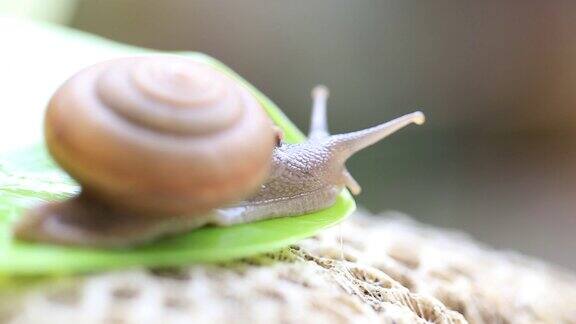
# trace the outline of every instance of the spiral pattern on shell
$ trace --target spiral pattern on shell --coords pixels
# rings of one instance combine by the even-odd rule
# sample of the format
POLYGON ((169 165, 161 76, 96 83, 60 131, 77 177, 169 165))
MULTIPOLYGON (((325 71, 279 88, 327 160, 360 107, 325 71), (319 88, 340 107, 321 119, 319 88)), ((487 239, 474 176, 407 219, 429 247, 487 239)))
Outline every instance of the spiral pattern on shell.
POLYGON ((185 58, 170 56, 151 56, 111 60, 84 69, 67 81, 54 95, 49 104, 45 120, 45 134, 49 150, 55 160, 81 184, 85 195, 96 197, 112 207, 153 215, 194 214, 240 200, 257 190, 268 174, 275 138, 270 120, 258 102, 246 88, 213 67, 185 58))

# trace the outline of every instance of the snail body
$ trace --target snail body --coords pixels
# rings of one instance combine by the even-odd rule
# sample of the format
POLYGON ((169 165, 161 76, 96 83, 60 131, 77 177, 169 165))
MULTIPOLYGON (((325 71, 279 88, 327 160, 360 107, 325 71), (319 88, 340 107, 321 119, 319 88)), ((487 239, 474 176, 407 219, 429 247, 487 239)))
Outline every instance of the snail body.
POLYGON ((63 202, 43 204, 28 211, 14 229, 16 236, 21 239, 75 245, 100 246, 129 246, 210 224, 224 226, 270 218, 302 214, 330 207, 345 185, 356 195, 361 189, 345 168, 345 162, 351 155, 411 123, 421 124, 424 120, 422 113, 416 112, 362 131, 329 136, 326 124, 327 89, 319 86, 313 92, 314 104, 309 140, 299 144, 282 143, 258 101, 241 85, 213 68, 184 58, 161 56, 118 59, 98 64, 82 71, 64 84, 50 100, 45 119, 45 134, 49 151, 57 162, 80 183, 82 189, 78 196, 63 202))

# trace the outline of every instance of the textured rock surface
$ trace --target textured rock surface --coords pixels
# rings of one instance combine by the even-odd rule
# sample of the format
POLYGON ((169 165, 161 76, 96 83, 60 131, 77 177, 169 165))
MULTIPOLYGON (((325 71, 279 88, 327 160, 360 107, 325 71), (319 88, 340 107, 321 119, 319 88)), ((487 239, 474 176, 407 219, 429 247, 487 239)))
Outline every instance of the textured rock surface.
POLYGON ((497 252, 472 240, 463 234, 425 227, 397 214, 386 214, 384 218, 357 214, 352 219, 298 245, 282 251, 222 265, 198 265, 180 269, 139 269, 43 282, 17 290, 3 291, 0 300, 0 322, 15 323, 239 323, 348 323, 518 323, 576 323, 576 277, 572 274, 529 258, 512 253, 497 252))

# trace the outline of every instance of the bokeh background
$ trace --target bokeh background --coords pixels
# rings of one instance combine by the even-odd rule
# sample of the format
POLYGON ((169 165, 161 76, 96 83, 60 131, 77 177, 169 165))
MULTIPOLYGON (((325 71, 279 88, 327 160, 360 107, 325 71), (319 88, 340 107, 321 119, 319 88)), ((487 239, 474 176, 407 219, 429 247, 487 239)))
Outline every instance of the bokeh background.
POLYGON ((117 0, 111 1, 38 0, 0 1, 0 11, 62 24, 128 44, 169 51, 201 51, 216 57, 237 71, 275 101, 292 120, 305 131, 308 125, 311 87, 319 82, 330 86, 329 120, 333 133, 357 130, 418 109, 426 113, 428 121, 424 126, 408 128, 351 159, 348 164, 350 171, 363 187, 365 192, 356 199, 360 205, 376 213, 390 209, 402 211, 425 223, 463 230, 497 248, 518 250, 576 270, 576 1, 484 1, 466 2, 454 0, 426 1, 407 0, 351 1, 342 0, 284 1, 251 0, 241 1, 182 0, 117 0))

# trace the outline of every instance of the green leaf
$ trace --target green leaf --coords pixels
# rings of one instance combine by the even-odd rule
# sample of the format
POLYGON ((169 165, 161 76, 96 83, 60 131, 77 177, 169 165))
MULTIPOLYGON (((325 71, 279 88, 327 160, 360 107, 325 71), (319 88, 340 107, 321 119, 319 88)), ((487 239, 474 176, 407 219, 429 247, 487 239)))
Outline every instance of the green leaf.
MULTIPOLYGON (((343 192, 332 207, 318 212, 300 216, 281 218, 228 227, 207 227, 191 231, 190 233, 165 239, 140 247, 120 250, 79 248, 17 241, 11 238, 11 227, 25 209, 41 202, 64 199, 78 192, 78 185, 53 163, 43 145, 39 144, 0 156, 0 276, 9 277, 17 276, 58 275, 89 272, 128 267, 141 266, 158 267, 183 265, 193 263, 226 261, 279 249, 295 243, 341 221, 355 210, 355 203, 347 191, 343 192)), ((304 136, 269 99, 219 61, 200 53, 179 53, 190 58, 210 64, 229 74, 247 86, 259 100, 275 123, 284 129, 286 141, 297 142, 303 140, 304 136)), ((111 47, 117 53, 134 54, 146 51, 121 45, 72 32, 71 44, 97 43, 100 48, 111 47)), ((54 33, 70 36, 70 32, 52 27, 48 27, 42 31, 54 37, 54 33)), ((8 118, 10 112, 1 111, 0 118, 8 118)))

